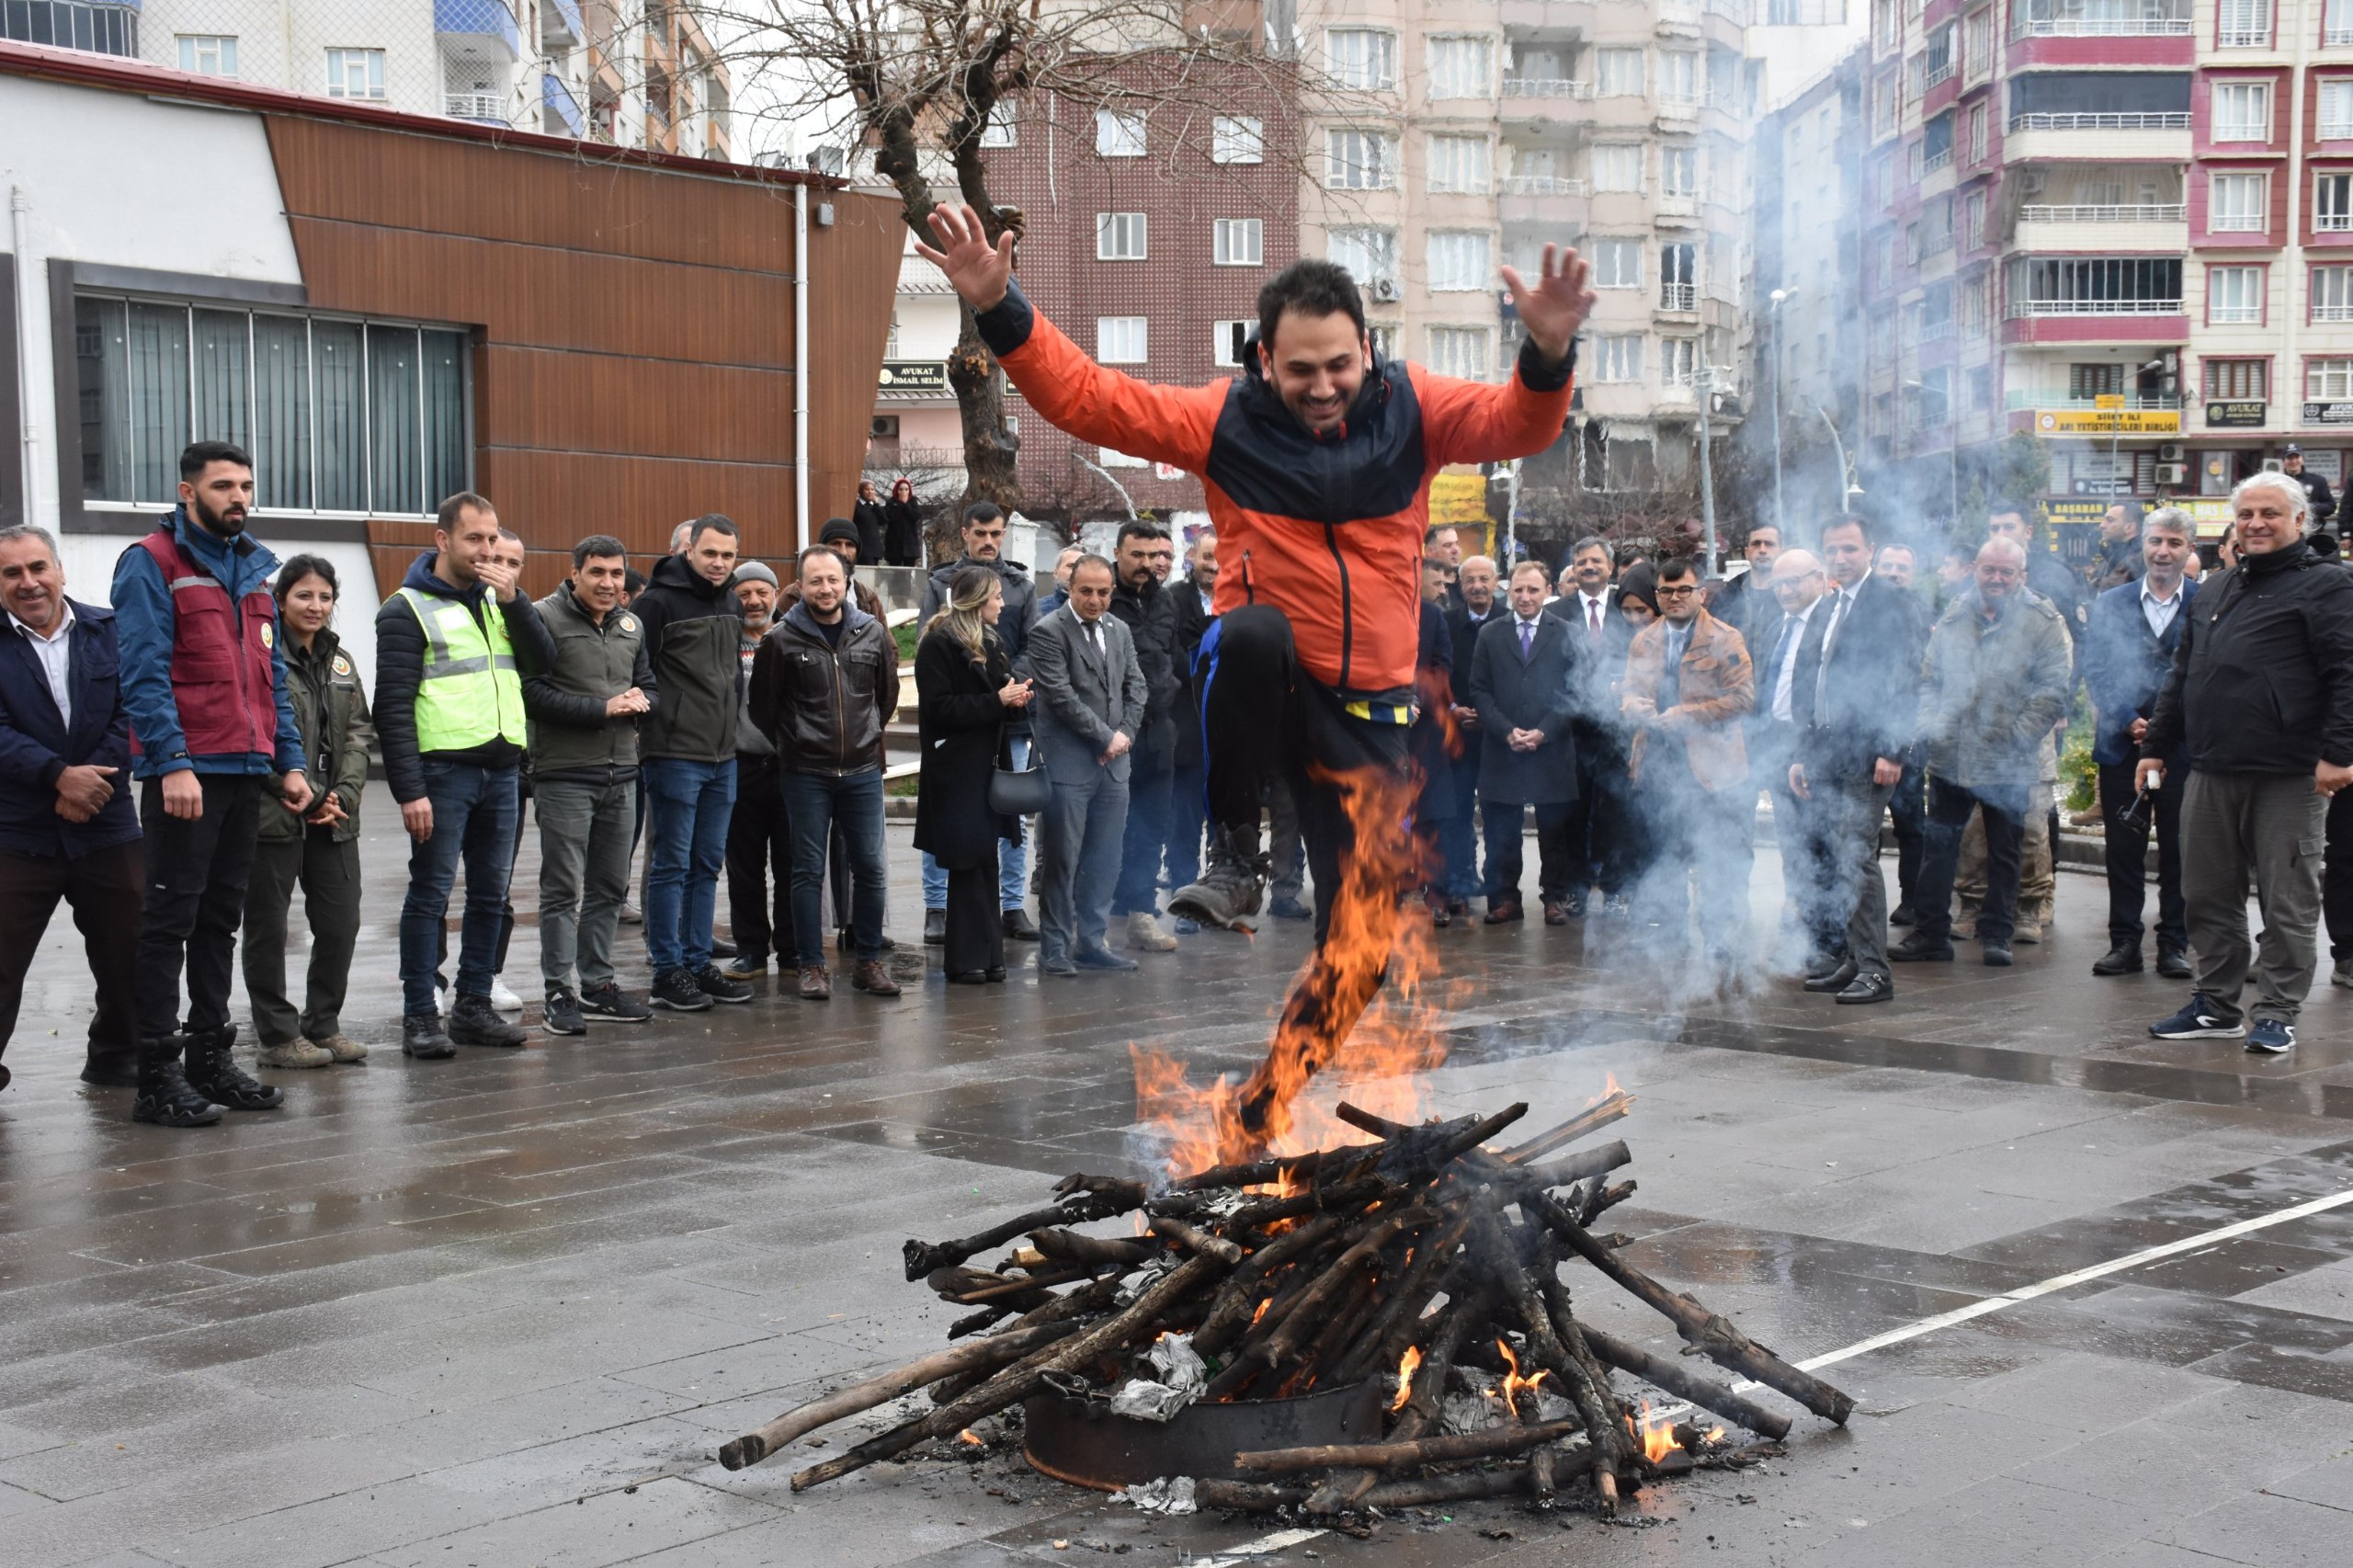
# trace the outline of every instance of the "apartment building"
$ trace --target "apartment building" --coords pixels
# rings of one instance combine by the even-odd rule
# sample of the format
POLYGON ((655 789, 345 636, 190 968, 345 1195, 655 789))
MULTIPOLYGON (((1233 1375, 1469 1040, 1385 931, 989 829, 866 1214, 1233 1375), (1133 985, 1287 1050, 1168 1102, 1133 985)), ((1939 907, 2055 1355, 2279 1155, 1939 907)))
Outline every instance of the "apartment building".
POLYGON ((1870 329, 1865 410, 1870 448, 1933 514, 1938 468, 1951 484, 1969 473, 1989 442, 2027 430, 2049 442, 2052 473, 2046 508, 2059 521, 2089 519, 2114 496, 2181 497, 2216 526, 2228 488, 2292 439, 2305 446, 2309 466, 2337 480, 2353 440, 2353 6, 2345 0, 2008 0, 2008 9, 1961 0, 1877 0, 1870 45, 1870 147, 1866 166, 1865 295, 1870 329))
POLYGON ((12 0, 0 6, 0 37, 133 58, 157 65, 297 93, 384 105, 401 110, 699 157, 730 157, 730 80, 693 6, 628 0, 326 0, 294 6, 278 0, 153 0, 116 5, 73 0, 12 0))

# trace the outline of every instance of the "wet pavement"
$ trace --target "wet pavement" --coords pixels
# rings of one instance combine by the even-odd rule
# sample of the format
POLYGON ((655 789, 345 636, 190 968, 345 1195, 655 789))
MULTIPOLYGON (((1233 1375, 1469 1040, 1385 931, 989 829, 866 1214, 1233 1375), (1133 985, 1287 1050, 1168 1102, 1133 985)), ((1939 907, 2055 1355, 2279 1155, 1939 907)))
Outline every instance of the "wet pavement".
MULTIPOLYGON (((2252 1060, 2233 1041, 2150 1041, 2181 989, 2150 975, 2095 982, 2106 897, 2096 879, 2063 876, 2057 929, 2006 972, 1967 962, 1903 971, 1893 1006, 1845 1010, 1781 981, 1679 1006, 1609 929, 1463 926, 1438 934, 1449 1062, 1427 1078, 1433 1115, 1530 1101, 1530 1127, 1571 1115, 1613 1075, 1639 1099, 1623 1124, 1642 1189, 1609 1222, 1642 1238, 1627 1256, 1795 1360, 2007 1296, 1998 1308, 1824 1369, 1861 1406, 1844 1431, 1802 1416, 1782 1459, 1672 1483, 1615 1524, 1495 1502, 1406 1515, 1361 1541, 1259 1519, 1153 1518, 1003 1465, 889 1464, 796 1497, 789 1471, 865 1435, 854 1422, 741 1474, 716 1465, 718 1444, 828 1387, 934 1348, 956 1312, 900 1278, 899 1241, 961 1233, 1036 1203, 1061 1174, 1124 1169, 1134 1146, 1130 1043, 1176 1051, 1203 1074, 1251 1063, 1305 942, 1300 927, 1188 941, 1132 976, 949 989, 933 963, 903 999, 778 1000, 422 1064, 397 1055, 392 950, 402 847, 377 824, 365 841, 372 894, 347 1027, 381 1049, 365 1066, 284 1074, 289 1108, 190 1133, 132 1126, 127 1095, 74 1082, 90 999, 69 924, 50 933, 0 1096, 0 1563, 62 1564, 896 1564, 981 1568, 1115 1554, 1141 1563, 2266 1563, 2353 1562, 2353 1204, 2222 1237, 2209 1234, 2353 1189, 2353 993, 2317 992, 2291 1060, 2252 1060), (2052 1278, 2185 1241, 2161 1259, 2044 1291, 2052 1278)), ((1571 1274, 1583 1312, 1664 1351, 1673 1334, 1631 1299, 1571 1274)), ((917 963, 914 857, 894 824, 893 927, 917 963)), ((530 996, 537 953, 527 896, 508 975, 530 996)), ((1778 927, 1778 873, 1768 851, 1755 881, 1757 931, 1778 927)), ((642 944, 624 926, 625 970, 642 981, 642 944)))

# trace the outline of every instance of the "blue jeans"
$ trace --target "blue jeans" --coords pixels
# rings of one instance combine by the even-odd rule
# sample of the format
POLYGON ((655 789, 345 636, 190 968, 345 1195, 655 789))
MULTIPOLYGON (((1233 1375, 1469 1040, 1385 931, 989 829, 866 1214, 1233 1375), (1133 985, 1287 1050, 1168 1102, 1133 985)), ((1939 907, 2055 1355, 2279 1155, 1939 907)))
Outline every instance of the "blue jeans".
POLYGON ((822 897, 826 868, 829 833, 837 828, 850 864, 852 886, 851 928, 857 959, 879 960, 881 950, 885 878, 882 778, 879 767, 845 777, 785 771, 781 784, 792 844, 791 903, 798 963, 804 968, 824 965, 822 897))
POLYGON ((735 760, 732 757, 711 764, 675 758, 652 758, 643 763, 650 837, 644 920, 649 955, 656 975, 676 968, 697 972, 710 961, 717 886, 722 872, 735 792, 735 760))
MULTIPOLYGON (((997 847, 1000 909, 1006 913, 1026 908, 1028 864, 1026 842, 999 841, 997 847)), ((921 855, 921 879, 924 906, 926 911, 945 911, 948 901, 948 874, 927 851, 921 855)), ((1027 767, 1032 744, 1027 736, 1012 736, 1007 739, 1014 768, 1027 767)))
POLYGON ((412 842, 408 886, 399 922, 400 973, 405 1015, 421 1016, 435 1014, 435 970, 440 955, 449 900, 462 858, 466 886, 455 994, 486 998, 491 994, 518 820, 518 769, 494 769, 427 756, 422 764, 433 815, 432 834, 422 843, 412 842))
POLYGON ((1157 882, 1168 838, 1174 774, 1173 742, 1163 738, 1131 762, 1128 812, 1123 833, 1120 869, 1109 911, 1114 917, 1157 913, 1157 882))

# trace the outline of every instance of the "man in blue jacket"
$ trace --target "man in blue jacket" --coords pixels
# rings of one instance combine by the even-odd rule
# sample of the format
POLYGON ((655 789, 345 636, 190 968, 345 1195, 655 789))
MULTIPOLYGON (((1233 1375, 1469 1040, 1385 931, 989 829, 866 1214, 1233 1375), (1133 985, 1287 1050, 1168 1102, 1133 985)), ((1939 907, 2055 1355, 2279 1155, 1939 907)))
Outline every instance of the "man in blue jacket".
MULTIPOLYGON (((2135 800, 2134 768, 2158 692, 2164 685, 2199 585, 2185 578, 2185 564, 2194 549, 2191 520, 2180 508, 2166 507, 2143 518, 2139 543, 2142 572, 2100 593, 2091 608, 2083 667, 2088 694, 2098 713, 2094 749, 2106 842, 2111 950, 2093 965, 2093 974, 2105 977, 2141 972, 2149 819, 2131 815, 2135 800)), ((2152 792, 2152 813, 2159 849, 2158 973, 2169 979, 2191 979, 2181 875, 2179 809, 2188 773, 2179 746, 2166 759, 2162 786, 2152 792)))
MULTIPOLYGON (((112 612, 67 598, 55 539, 39 528, 0 528, 0 1053, 11 1038, 30 962, 61 897, 72 907, 89 957, 96 997, 84 1082, 125 1087, 136 1083, 138 1030, 133 1012, 142 898, 140 829, 128 788, 129 723, 119 687, 119 661, 112 612)), ((0 1063, 0 1088, 9 1082, 9 1070, 0 1063)))
POLYGON ((290 704, 274 600, 267 583, 278 562, 244 530, 256 487, 251 458, 228 442, 197 441, 181 453, 177 507, 119 559, 111 589, 120 655, 121 696, 130 719, 133 778, 139 780, 147 881, 136 981, 140 1062, 133 1119, 182 1128, 218 1122, 221 1108, 260 1110, 282 1104, 282 1093, 246 1075, 232 1060, 235 1033, 228 1010, 235 949, 261 810, 306 811, 312 800, 302 741, 290 704), (182 966, 188 973, 188 1010, 184 1027, 179 1009, 182 966))

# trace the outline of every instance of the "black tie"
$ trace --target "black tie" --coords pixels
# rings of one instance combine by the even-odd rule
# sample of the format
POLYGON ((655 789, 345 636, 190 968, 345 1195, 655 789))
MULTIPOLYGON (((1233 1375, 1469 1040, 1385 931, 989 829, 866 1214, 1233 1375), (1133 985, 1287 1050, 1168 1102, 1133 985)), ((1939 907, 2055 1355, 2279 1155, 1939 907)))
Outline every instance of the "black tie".
POLYGON ((1830 620, 1831 600, 1817 601, 1816 612, 1809 618, 1798 645, 1796 667, 1791 687, 1791 722, 1802 725, 1810 724, 1817 719, 1816 703, 1819 670, 1830 620))
MULTIPOLYGON (((1665 637, 1665 657, 1662 673, 1654 701, 1656 710, 1663 713, 1679 703, 1681 649, 1677 644, 1677 638, 1671 633, 1665 637)), ((1688 634, 1684 641, 1688 643, 1688 634)))

